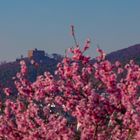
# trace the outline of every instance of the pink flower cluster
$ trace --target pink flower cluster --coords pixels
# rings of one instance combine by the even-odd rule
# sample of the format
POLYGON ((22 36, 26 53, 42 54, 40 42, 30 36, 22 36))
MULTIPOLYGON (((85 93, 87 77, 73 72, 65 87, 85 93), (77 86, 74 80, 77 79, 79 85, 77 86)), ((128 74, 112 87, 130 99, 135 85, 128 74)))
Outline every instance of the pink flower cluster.
POLYGON ((105 54, 101 49, 97 49, 100 55, 97 58, 97 60, 93 65, 90 61, 90 57, 85 56, 84 53, 89 47, 91 41, 87 40, 85 46, 82 50, 79 47, 71 48, 61 63, 58 64, 57 69, 54 76, 47 72, 37 77, 36 81, 32 83, 27 78, 28 70, 24 61, 21 62, 21 71, 16 75, 15 82, 17 93, 18 94, 16 99, 10 98, 12 96, 12 92, 9 88, 5 88, 4 91, 7 96, 6 100, 0 102, 0 139, 5 140, 133 140, 131 139, 140 140, 140 67, 131 60, 130 63, 123 66, 118 60, 114 65, 105 59, 105 54), (67 55, 72 52, 72 56, 67 55))

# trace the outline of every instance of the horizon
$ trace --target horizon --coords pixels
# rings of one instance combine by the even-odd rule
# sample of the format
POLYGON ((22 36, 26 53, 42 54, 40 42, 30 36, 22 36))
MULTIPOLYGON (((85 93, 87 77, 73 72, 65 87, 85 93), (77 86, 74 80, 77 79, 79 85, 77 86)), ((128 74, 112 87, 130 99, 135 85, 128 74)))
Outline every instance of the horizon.
POLYGON ((122 49, 136 44, 140 44, 139 35, 140 37, 140 32, 139 28, 140 22, 140 8, 139 10, 140 1, 136 0, 132 0, 122 1, 121 0, 115 1, 110 0, 106 1, 93 0, 85 1, 77 0, 76 2, 73 0, 69 2, 62 0, 62 2, 54 1, 42 1, 34 0, 26 1, 28 0, 22 1, 15 0, 13 1, 7 0, 0 2, 0 20, 1 18, 0 27, 0 61, 12 61, 17 59, 15 58, 20 58, 21 55, 26 56, 28 50, 36 48, 40 50, 44 50, 48 54, 56 53, 64 55, 66 49, 73 46, 74 44, 73 40, 70 34, 70 26, 71 24, 75 25, 77 39, 81 46, 83 46, 86 39, 89 38, 91 39, 91 48, 87 52, 91 57, 95 57, 97 55, 96 50, 97 44, 107 53, 122 49))

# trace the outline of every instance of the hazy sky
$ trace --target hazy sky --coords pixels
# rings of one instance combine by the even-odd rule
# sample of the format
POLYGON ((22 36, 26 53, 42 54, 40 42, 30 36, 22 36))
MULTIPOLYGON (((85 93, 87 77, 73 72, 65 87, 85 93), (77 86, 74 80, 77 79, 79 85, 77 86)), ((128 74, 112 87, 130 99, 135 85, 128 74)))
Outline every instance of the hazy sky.
POLYGON ((76 32, 79 43, 82 45, 87 37, 91 38, 92 44, 92 48, 88 51, 89 55, 94 56, 96 55, 96 44, 97 44, 108 53, 112 51, 127 47, 134 44, 140 43, 140 0, 1 0, 0 3, 0 60, 13 60, 17 58, 22 54, 26 56, 28 49, 36 48, 44 50, 49 53, 57 53, 64 54, 64 50, 70 47, 74 44, 72 39, 70 35, 70 25, 74 24, 76 28, 76 32))

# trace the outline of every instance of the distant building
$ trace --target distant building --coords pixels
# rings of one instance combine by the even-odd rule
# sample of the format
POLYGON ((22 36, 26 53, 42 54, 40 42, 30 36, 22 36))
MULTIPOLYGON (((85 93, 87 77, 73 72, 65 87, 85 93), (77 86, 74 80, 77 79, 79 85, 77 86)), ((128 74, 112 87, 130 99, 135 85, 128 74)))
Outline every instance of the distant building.
POLYGON ((29 50, 28 53, 28 58, 38 60, 44 59, 45 55, 45 51, 36 49, 32 50, 29 50))

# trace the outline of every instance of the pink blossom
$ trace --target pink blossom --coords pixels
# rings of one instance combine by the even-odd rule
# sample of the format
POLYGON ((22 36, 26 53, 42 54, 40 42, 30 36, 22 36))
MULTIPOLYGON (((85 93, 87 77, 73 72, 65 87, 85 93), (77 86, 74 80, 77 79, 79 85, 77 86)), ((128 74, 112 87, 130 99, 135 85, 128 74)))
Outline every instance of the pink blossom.
MULTIPOLYGON (((15 87, 14 91, 7 87, 3 90, 6 95, 5 99, 0 101, 0 139, 15 140, 55 140, 74 140, 78 139, 85 140, 110 140, 108 139, 129 140, 131 139, 140 140, 140 99, 139 95, 140 87, 140 67, 131 60, 129 63, 124 66, 118 61, 113 64, 109 61, 105 59, 105 54, 102 49, 97 49, 99 55, 95 63, 91 65, 91 58, 82 53, 89 48, 90 42, 88 39, 83 49, 77 46, 74 48, 69 49, 70 56, 65 56, 63 60, 57 65, 57 69, 54 75, 47 71, 42 75, 37 76, 35 82, 31 82, 27 79, 28 75, 28 69, 24 60, 20 62, 21 68, 14 79, 15 87), (17 91, 16 97, 11 94, 17 91)), ((74 28, 72 25, 72 33, 74 36, 74 28)))

